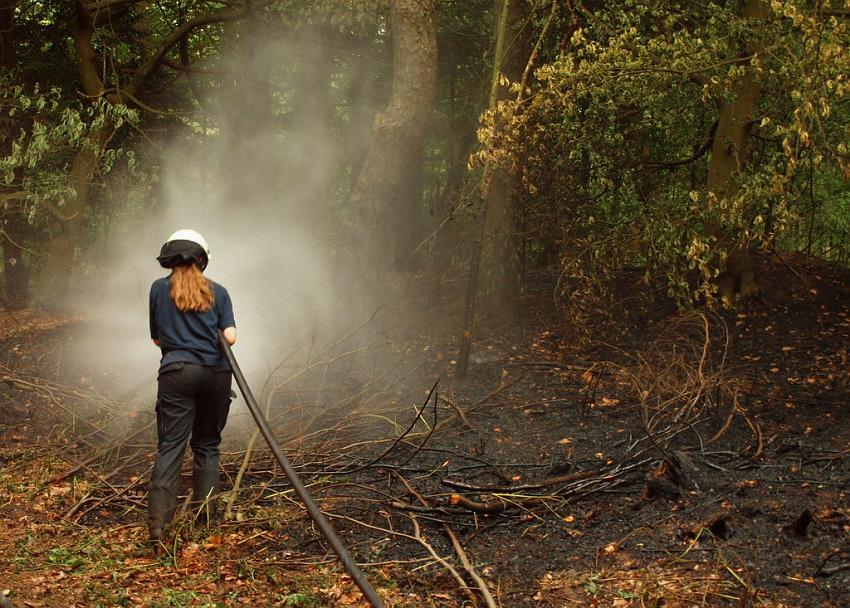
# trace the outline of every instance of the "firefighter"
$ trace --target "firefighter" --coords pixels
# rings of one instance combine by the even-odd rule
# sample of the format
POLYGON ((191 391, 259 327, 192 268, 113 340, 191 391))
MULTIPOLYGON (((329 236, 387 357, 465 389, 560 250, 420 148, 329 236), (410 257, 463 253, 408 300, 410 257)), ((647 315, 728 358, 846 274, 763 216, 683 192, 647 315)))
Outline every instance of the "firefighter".
POLYGON ((149 304, 151 338, 161 350, 156 407, 158 440, 156 458, 149 487, 148 518, 150 538, 157 541, 174 515, 177 503, 177 493, 182 463, 188 441, 193 453, 192 497, 194 508, 210 517, 210 499, 217 490, 221 434, 226 422, 231 401, 231 371, 219 344, 219 331, 232 346, 236 340, 236 329, 230 296, 224 287, 206 278, 203 274, 209 260, 209 247, 203 236, 194 230, 183 229, 172 234, 162 247, 157 259, 161 266, 171 270, 170 275, 156 280, 151 286, 149 304))

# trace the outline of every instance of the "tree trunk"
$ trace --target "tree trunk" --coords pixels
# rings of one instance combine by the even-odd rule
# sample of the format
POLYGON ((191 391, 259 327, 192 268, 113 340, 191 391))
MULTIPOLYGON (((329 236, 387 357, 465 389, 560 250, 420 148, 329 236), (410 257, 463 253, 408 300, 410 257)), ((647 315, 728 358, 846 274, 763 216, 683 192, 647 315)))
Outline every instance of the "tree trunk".
MULTIPOLYGON (((488 293, 484 314, 514 316, 518 306, 522 280, 520 266, 520 242, 516 204, 517 185, 515 177, 500 168, 495 168, 493 178, 485 195, 490 198, 486 203, 489 209, 486 228, 484 269, 487 277, 485 289, 488 293)), ((531 41, 528 17, 530 10, 525 0, 511 0, 507 6, 506 41, 504 53, 499 62, 499 72, 512 82, 517 82, 521 79, 531 52, 531 41)), ((500 86, 497 79, 494 83, 497 87, 495 101, 507 98, 510 93, 506 87, 500 86)), ((502 0, 495 0, 495 15, 499 16, 502 0)))
POLYGON ((23 256, 24 250, 22 246, 23 239, 26 232, 26 220, 18 208, 11 208, 8 214, 3 220, 2 234, 3 260, 4 300, 7 309, 18 309, 26 307, 29 299, 29 271, 23 256))
POLYGON ((108 124, 92 134, 88 143, 78 151, 74 159, 69 176, 69 183, 75 195, 53 216, 56 221, 58 233, 50 243, 47 263, 39 278, 38 303, 49 308, 61 308, 65 306, 74 260, 83 230, 83 216, 89 202, 92 180, 99 162, 100 154, 115 130, 112 124, 108 124))
MULTIPOLYGON (((478 297, 480 272, 484 250, 490 205, 493 201, 489 193, 493 190, 494 168, 488 163, 484 169, 483 200, 475 225, 475 233, 467 280, 462 331, 461 335, 457 371, 459 378, 466 377, 474 337, 475 319, 478 297)), ((494 52, 488 103, 488 109, 496 105, 499 92, 499 77, 506 47, 511 0, 497 0, 494 45, 494 52)))
POLYGON ((14 16, 15 10, 18 0, 0 0, 0 65, 7 73, 13 69, 16 64, 15 43, 14 36, 15 32, 14 27, 14 16))
MULTIPOLYGON (((82 232, 84 212, 88 205, 92 182, 101 152, 114 131, 110 124, 91 134, 89 142, 76 153, 69 176, 69 183, 75 195, 54 215, 56 235, 50 243, 46 264, 40 274, 36 297, 39 304, 52 308, 65 306, 74 259, 82 232)), ((85 94, 94 98, 102 94, 104 89, 92 44, 95 28, 88 9, 82 1, 77 0, 73 36, 78 71, 85 94)))
MULTIPOLYGON (((16 196, 5 200, 4 208, 0 220, 0 244, 3 250, 3 261, 4 303, 9 308, 22 308, 27 305, 29 297, 29 272, 23 256, 27 230, 27 222, 23 212, 23 199, 16 196)), ((14 16, 17 0, 0 0, 0 70, 5 74, 11 74, 16 67, 15 21, 14 16)), ((14 136, 15 126, 4 122, 0 126, 0 157, 8 156, 14 136)), ((5 188, 0 188, 0 199, 4 193, 5 188)))
POLYGON ((392 0, 390 21, 393 52, 393 85, 389 104, 375 117, 369 149, 358 179, 349 197, 347 230, 348 246, 358 267, 365 270, 368 277, 361 277, 368 293, 375 294, 390 267, 400 270, 411 268, 413 252, 421 238, 422 148, 435 97, 437 56, 433 0, 392 0))
MULTIPOLYGON (((734 179, 749 160, 749 145, 751 126, 755 116, 762 87, 750 67, 736 85, 733 99, 722 107, 718 119, 718 124, 713 143, 706 184, 707 190, 719 200, 733 196, 736 188, 734 179)), ((752 258, 745 248, 733 246, 728 256, 725 269, 717 279, 718 294, 722 300, 728 304, 738 295, 745 297, 755 294, 757 290, 752 258)), ((741 15, 747 19, 763 19, 767 12, 762 0, 747 0, 741 15)), ((709 235, 715 237, 721 245, 729 240, 722 226, 712 224, 705 226, 709 235)), ((760 45, 756 45, 749 53, 757 52, 760 45)))
POLYGON ((375 85, 383 62, 370 36, 364 35, 355 41, 349 70, 349 82, 346 92, 347 104, 350 110, 346 134, 346 152, 348 164, 350 168, 350 179, 349 187, 352 192, 359 179, 369 151, 369 142, 372 131, 372 124, 377 110, 374 99, 383 92, 375 85))

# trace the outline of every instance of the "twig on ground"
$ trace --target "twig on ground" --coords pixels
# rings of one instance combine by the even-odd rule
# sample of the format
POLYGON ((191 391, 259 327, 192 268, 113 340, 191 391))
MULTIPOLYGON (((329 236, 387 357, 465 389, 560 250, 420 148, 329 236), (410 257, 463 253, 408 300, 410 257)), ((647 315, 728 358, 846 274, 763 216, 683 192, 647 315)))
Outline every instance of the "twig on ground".
POLYGON ((452 407, 456 413, 460 418, 468 429, 476 433, 480 433, 480 429, 471 423, 461 408, 452 400, 444 396, 441 397, 442 401, 452 407))
POLYGON ((467 555, 451 527, 446 524, 444 527, 461 562, 465 570, 473 580, 481 593, 487 607, 490 608, 497 608, 496 602, 492 596, 486 583, 477 572, 469 561, 467 555))
POLYGON ((52 478, 49 483, 55 484, 73 475, 99 459, 104 455, 117 447, 121 446, 131 439, 135 438, 155 425, 156 419, 152 421, 118 441, 103 448, 98 451, 93 455, 84 461, 79 463, 65 472, 52 478))
POLYGON ((497 496, 490 500, 482 501, 475 501, 459 494, 452 494, 449 502, 453 505, 458 505, 476 513, 483 514, 499 514, 513 508, 527 508, 537 506, 545 502, 543 497, 509 497, 497 496))
POLYGON ((538 482, 510 486, 502 485, 478 486, 455 480, 445 479, 441 480, 444 485, 457 489, 474 492, 504 492, 508 493, 527 490, 540 489, 554 485, 576 481, 592 477, 598 473, 591 471, 579 471, 574 473, 563 475, 542 480, 538 482))
MULTIPOLYGON (((444 522, 443 527, 451 542, 465 570, 476 584, 488 608, 497 608, 494 600, 485 581, 480 577, 472 566, 456 535, 450 526, 444 522)), ((397 473, 396 475, 411 494, 419 500, 423 507, 428 507, 429 504, 422 495, 417 492, 404 477, 397 473)), ((415 522, 415 516, 409 513, 409 517, 415 522)), ((461 580, 463 588, 468 590, 465 583, 461 580)), ((475 604, 474 595, 472 599, 475 604)), ((419 524, 415 524, 417 528, 419 524)))
MULTIPOLYGON (((504 375, 498 387, 479 400, 473 405, 466 409, 463 413, 465 415, 470 413, 487 403, 495 397, 512 387, 524 379, 526 376, 519 376, 508 381, 504 375)), ((432 429, 428 434, 432 434, 444 429, 461 418, 461 414, 457 413, 443 420, 432 429)), ((415 435, 411 435, 411 437, 420 436, 425 433, 420 433, 415 435)))
POLYGON ((457 571, 446 559, 439 556, 433 547, 422 535, 418 522, 415 515, 408 514, 414 529, 414 533, 413 538, 425 548, 434 560, 446 569, 458 584, 461 589, 466 592, 473 605, 477 606, 477 599, 461 576, 457 571))
POLYGON ((850 569, 850 561, 833 566, 827 567, 825 565, 835 558, 841 558, 850 560, 850 549, 845 548, 834 551, 827 555, 815 571, 813 576, 827 577, 847 569, 850 569))

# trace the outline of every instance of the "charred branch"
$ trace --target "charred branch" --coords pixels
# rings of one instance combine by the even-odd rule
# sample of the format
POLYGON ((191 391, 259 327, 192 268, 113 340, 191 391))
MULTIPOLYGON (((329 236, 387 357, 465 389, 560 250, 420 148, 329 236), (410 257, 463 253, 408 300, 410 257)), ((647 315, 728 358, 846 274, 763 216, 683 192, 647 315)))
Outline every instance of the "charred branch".
POLYGON ((459 490, 473 492, 504 492, 508 493, 515 492, 539 489, 591 478, 598 473, 591 471, 580 471, 575 473, 554 477, 537 482, 527 484, 513 485, 500 485, 478 486, 464 482, 455 480, 447 479, 442 480, 442 483, 447 486, 459 490))

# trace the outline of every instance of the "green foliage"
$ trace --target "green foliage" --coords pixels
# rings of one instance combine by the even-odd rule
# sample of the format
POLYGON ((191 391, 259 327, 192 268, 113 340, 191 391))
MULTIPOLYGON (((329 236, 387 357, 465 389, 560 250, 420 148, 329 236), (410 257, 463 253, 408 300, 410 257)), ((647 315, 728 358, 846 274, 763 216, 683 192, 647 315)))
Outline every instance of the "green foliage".
MULTIPOLYGON (((794 224, 811 184, 821 185, 825 174, 847 173, 850 114, 848 103, 850 64, 849 20, 817 15, 799 1, 771 2, 766 20, 745 18, 737 9, 683 2, 660 3, 632 0, 617 8, 601 11, 573 32, 562 56, 537 69, 533 92, 514 90, 515 99, 502 102, 486 116, 478 137, 484 145, 476 161, 496 163, 520 176, 528 191, 532 235, 558 242, 564 271, 562 284, 571 297, 577 321, 611 295, 611 286, 628 266, 645 267, 647 279, 664 276, 669 294, 687 306, 696 294, 711 301, 717 289, 712 280, 724 269, 728 252, 735 247, 770 246, 794 224), (736 151, 740 167, 726 193, 708 192, 707 182, 713 131, 723 108, 752 80, 761 95, 747 150, 736 151), (721 243, 708 227, 720 224, 730 240, 721 243)), ((846 193, 849 188, 833 179, 830 183, 846 193)))
POLYGON ((81 556, 71 552, 64 548, 60 547, 51 550, 48 556, 48 561, 52 564, 63 566, 73 569, 81 568, 87 561, 81 556))
POLYGON ((297 592, 299 593, 288 594, 283 600, 283 605, 287 607, 300 608, 313 608, 320 605, 319 599, 313 594, 309 592, 297 592))
POLYGON ((187 608, 190 606, 199 606, 199 608, 220 608, 226 605, 222 602, 216 602, 204 601, 195 591, 186 591, 170 589, 164 589, 163 594, 165 597, 163 601, 153 604, 157 608, 187 608), (199 604, 200 600, 204 602, 199 604))
MULTIPOLYGON (((46 208, 58 213, 75 194, 68 180, 69 169, 77 152, 86 148, 95 150, 100 158, 100 170, 102 174, 108 172, 116 160, 125 153, 118 147, 101 152, 94 135, 109 124, 119 127, 126 122, 133 123, 137 121, 136 112, 122 105, 111 105, 103 99, 87 104, 65 97, 57 87, 44 90, 37 84, 30 88, 7 81, 0 81, 0 119, 7 132, 16 133, 10 139, 7 155, 0 157, 0 179, 5 190, 12 192, 4 196, 4 209, 8 212, 12 205, 25 214, 31 223, 36 224, 46 208)), ((133 159, 129 154, 128 162, 132 167, 133 159)))

